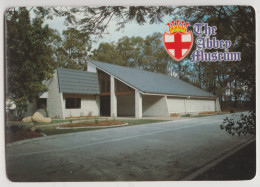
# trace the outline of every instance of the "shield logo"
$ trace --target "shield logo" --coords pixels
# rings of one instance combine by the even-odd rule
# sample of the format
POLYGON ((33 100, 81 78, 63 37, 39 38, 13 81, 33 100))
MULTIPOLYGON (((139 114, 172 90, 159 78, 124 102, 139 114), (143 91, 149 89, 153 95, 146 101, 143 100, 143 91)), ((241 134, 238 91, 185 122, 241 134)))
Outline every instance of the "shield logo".
POLYGON ((191 31, 190 31, 186 33, 178 32, 171 33, 164 32, 163 39, 163 43, 166 50, 169 55, 173 58, 178 61, 182 60, 189 52, 191 50, 193 42, 193 36, 191 31))

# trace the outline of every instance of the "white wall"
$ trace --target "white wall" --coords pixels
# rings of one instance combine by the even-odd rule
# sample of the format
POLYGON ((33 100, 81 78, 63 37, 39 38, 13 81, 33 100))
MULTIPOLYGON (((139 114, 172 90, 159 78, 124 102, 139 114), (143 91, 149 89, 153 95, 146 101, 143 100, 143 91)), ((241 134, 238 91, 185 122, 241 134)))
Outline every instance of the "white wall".
POLYGON ((118 116, 134 116, 135 114, 135 96, 134 94, 131 94, 127 95, 119 95, 115 96, 117 97, 117 112, 118 116))
MULTIPOLYGON (((197 113, 202 112, 219 111, 217 110, 216 109, 216 99, 201 99, 189 98, 191 99, 186 98, 182 98, 172 97, 168 96, 168 102, 169 112, 172 113, 197 113), (185 105, 185 101, 186 103, 186 108, 185 105)), ((218 104, 218 101, 217 102, 218 104)))
POLYGON ((62 95, 63 94, 59 92, 58 80, 57 77, 57 72, 55 71, 53 79, 50 80, 46 82, 46 85, 48 89, 47 109, 49 116, 49 117, 54 118, 64 118, 64 113, 62 99, 63 101, 62 95))
POLYGON ((191 113, 204 112, 214 112, 215 110, 215 98, 214 100, 204 99, 186 99, 187 113, 191 113))
POLYGON ((143 115, 144 117, 155 116, 159 116, 157 117, 164 116, 169 116, 167 105, 166 97, 162 96, 145 95, 144 94, 142 98, 143 110, 143 115))
POLYGON ((100 96, 91 95, 73 94, 65 94, 64 92, 63 97, 63 104, 65 108, 65 102, 66 98, 81 98, 81 108, 79 109, 68 109, 64 108, 65 117, 78 117, 83 115, 84 116, 88 116, 91 111, 92 113, 92 115, 95 116, 99 116, 100 114, 100 96))
POLYGON ((183 98, 167 97, 169 112, 172 113, 185 113, 186 109, 185 108, 185 102, 184 98, 183 98))
POLYGON ((219 99, 217 98, 215 102, 217 103, 215 103, 216 107, 216 111, 221 111, 220 102, 219 104, 219 99))
POLYGON ((92 65, 93 64, 88 63, 87 67, 87 71, 90 72, 95 72, 96 74, 97 71, 96 66, 92 65))

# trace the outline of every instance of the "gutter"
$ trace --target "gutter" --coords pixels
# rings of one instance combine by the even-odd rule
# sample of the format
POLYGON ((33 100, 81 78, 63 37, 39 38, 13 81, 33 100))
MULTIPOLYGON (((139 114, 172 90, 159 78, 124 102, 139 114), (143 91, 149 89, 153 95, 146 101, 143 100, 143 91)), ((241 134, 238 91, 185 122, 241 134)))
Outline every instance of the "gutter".
POLYGON ((189 98, 187 99, 194 98, 198 98, 211 99, 215 99, 219 98, 215 96, 210 97, 209 95, 209 97, 203 96, 195 96, 189 95, 191 96, 187 95, 181 95, 167 94, 152 93, 146 92, 147 93, 143 92, 140 92, 144 95, 151 95, 166 96, 170 96, 184 98, 189 98))

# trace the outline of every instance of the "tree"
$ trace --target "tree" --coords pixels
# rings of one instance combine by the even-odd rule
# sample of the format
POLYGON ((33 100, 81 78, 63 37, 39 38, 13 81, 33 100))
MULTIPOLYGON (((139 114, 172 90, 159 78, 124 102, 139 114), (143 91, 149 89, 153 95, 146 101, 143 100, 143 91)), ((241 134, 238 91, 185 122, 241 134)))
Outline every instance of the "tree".
POLYGON ((93 53, 90 58, 94 60, 101 61, 113 64, 118 64, 122 63, 122 58, 120 53, 121 52, 116 49, 116 45, 113 43, 101 43, 97 49, 94 49, 92 53, 93 53))
POLYGON ((162 41, 162 33, 154 33, 154 34, 147 36, 144 41, 143 52, 141 55, 141 62, 139 62, 139 65, 141 68, 142 69, 150 71, 159 73, 168 74, 168 70, 167 67, 169 63, 173 61, 167 53, 164 48, 162 41))
POLYGON ((50 9, 50 8, 43 10, 38 8, 36 11, 39 14, 45 17, 54 15, 59 16, 63 16, 66 18, 65 22, 66 24, 76 26, 88 33, 101 37, 105 32, 112 19, 117 21, 117 30, 124 28, 127 23, 135 22, 141 25, 145 23, 149 20, 149 23, 152 24, 162 22, 162 18, 166 15, 170 15, 173 13, 174 7, 166 6, 131 6, 127 7, 123 6, 97 6, 95 7, 68 8, 56 8, 50 9))
POLYGON ((52 52, 52 57, 57 65, 57 67, 62 66, 66 60, 66 56, 64 56, 63 41, 62 37, 61 37, 59 32, 56 30, 50 29, 51 34, 50 36, 50 40, 49 47, 51 47, 53 54, 52 52))
POLYGON ((171 58, 167 54, 163 46, 161 38, 162 34, 160 33, 155 33, 144 38, 138 37, 132 37, 130 38, 126 36, 119 39, 117 43, 101 43, 98 48, 93 51, 92 59, 106 62, 110 63, 129 67, 133 67, 139 69, 155 72, 166 74, 169 72, 167 67, 171 58))
POLYGON ((253 7, 247 6, 212 6, 210 7, 204 7, 182 8, 186 17, 193 16, 197 19, 189 20, 193 23, 202 21, 204 22, 208 22, 218 27, 218 36, 224 39, 229 39, 234 42, 230 50, 239 51, 241 52, 241 61, 224 64, 223 63, 216 67, 209 66, 208 71, 215 73, 216 78, 204 80, 214 80, 219 89, 215 89, 215 92, 220 94, 222 99, 224 95, 224 100, 231 102, 234 100, 236 107, 239 96, 242 101, 247 102, 248 108, 251 112, 247 115, 242 114, 239 120, 235 121, 232 119, 226 118, 220 128, 225 130, 232 135, 236 134, 241 135, 251 134, 255 135, 256 124, 255 113, 256 90, 255 85, 255 12, 253 7), (226 92, 229 91, 229 100, 227 97, 226 92))
POLYGON ((6 26, 7 30, 6 35, 6 54, 7 90, 6 96, 15 102, 18 115, 20 118, 25 115, 27 104, 37 97, 39 92, 43 92, 46 91, 46 87, 41 82, 51 77, 56 66, 52 57, 52 50, 49 46, 51 31, 47 25, 43 26, 43 21, 39 18, 30 19, 29 12, 26 8, 10 8, 6 13, 6 26))
POLYGON ((144 39, 140 37, 132 37, 130 38, 126 36, 119 39, 116 45, 116 50, 120 53, 121 59, 122 62, 118 64, 121 65, 131 67, 140 68, 140 66, 138 66, 142 63, 139 61, 142 61, 141 58, 143 54, 144 50, 144 39))
POLYGON ((218 29, 216 35, 220 38, 233 41, 232 47, 229 49, 232 51, 241 51, 242 60, 239 62, 203 63, 199 63, 200 70, 202 70, 199 75, 202 83, 201 87, 205 86, 208 91, 211 91, 226 101, 230 101, 235 100, 235 104, 237 101, 239 96, 248 98, 251 110, 255 110, 255 70, 255 59, 255 12, 252 6, 211 6, 209 7, 206 6, 202 7, 180 7, 180 9, 175 11, 181 16, 185 18, 192 25, 199 22, 205 22, 210 24, 208 25, 216 25, 218 29), (231 93, 228 98, 226 94, 228 89, 231 93), (244 92, 244 96, 240 95, 242 89, 244 92))
POLYGON ((88 56, 88 52, 90 51, 91 47, 91 45, 88 33, 84 32, 82 32, 74 28, 68 28, 67 30, 63 31, 63 36, 64 38, 62 42, 61 52, 63 53, 59 63, 63 66, 68 68, 79 69, 86 69, 86 60, 88 56))

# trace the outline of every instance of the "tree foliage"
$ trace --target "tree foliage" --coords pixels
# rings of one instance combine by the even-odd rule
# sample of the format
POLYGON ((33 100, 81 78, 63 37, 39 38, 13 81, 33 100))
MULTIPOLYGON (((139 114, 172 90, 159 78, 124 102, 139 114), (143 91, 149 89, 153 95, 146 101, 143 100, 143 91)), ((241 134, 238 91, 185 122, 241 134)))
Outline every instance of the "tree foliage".
POLYGON ((205 6, 203 7, 182 7, 176 12, 187 19, 192 25, 195 23, 210 23, 208 24, 217 26, 217 37, 221 39, 229 40, 233 41, 230 51, 240 51, 242 59, 240 62, 198 62, 194 64, 195 70, 195 76, 199 81, 201 87, 205 87, 208 91, 212 92, 222 99, 220 101, 230 102, 234 101, 236 106, 238 101, 241 97, 244 101, 250 101, 249 105, 251 110, 255 110, 255 36, 255 12, 252 6, 205 6))
POLYGON ((138 37, 132 37, 130 38, 126 36, 119 39, 117 43, 101 43, 98 48, 93 51, 92 59, 120 65, 124 66, 133 67, 144 70, 161 73, 168 74, 168 70, 167 66, 173 61, 166 52, 163 46, 161 39, 162 33, 155 33, 144 38, 138 37))
POLYGON ((63 31, 63 38, 64 38, 61 44, 61 54, 60 54, 62 58, 59 62, 58 60, 59 65, 67 68, 78 69, 86 69, 86 64, 87 64, 86 60, 89 54, 87 53, 91 50, 91 45, 88 33, 82 32, 74 28, 67 28, 69 29, 63 31))
POLYGON ((220 128, 226 130, 229 134, 234 135, 236 134, 240 136, 241 135, 255 135, 256 133, 256 116, 254 111, 252 112, 249 113, 251 114, 246 115, 242 113, 241 112, 240 119, 236 121, 233 119, 228 118, 228 117, 224 119, 223 124, 221 124, 220 128))
POLYGON ((51 31, 47 25, 43 26, 43 21, 38 18, 30 19, 29 11, 25 8, 21 8, 17 9, 13 8, 7 11, 6 16, 6 26, 7 30, 6 35, 6 53, 7 83, 7 97, 14 101, 17 106, 17 111, 20 118, 25 114, 27 103, 37 97, 39 92, 46 91, 46 87, 41 82, 51 77, 56 66, 52 58, 52 50, 49 46, 51 31))
POLYGON ((147 22, 151 24, 162 22, 163 20, 162 18, 167 15, 171 15, 173 13, 174 7, 166 6, 131 6, 127 7, 123 6, 98 6, 94 7, 69 8, 58 8, 48 9, 47 13, 43 11, 37 10, 38 13, 44 12, 44 16, 56 15, 59 16, 64 16, 66 20, 66 24, 74 25, 88 33, 92 35, 96 35, 102 37, 112 20, 116 20, 117 24, 117 31, 125 27, 126 24, 133 22, 135 22, 141 25, 147 22))

